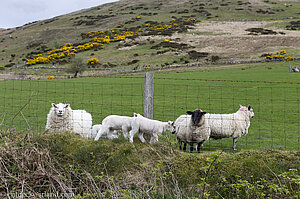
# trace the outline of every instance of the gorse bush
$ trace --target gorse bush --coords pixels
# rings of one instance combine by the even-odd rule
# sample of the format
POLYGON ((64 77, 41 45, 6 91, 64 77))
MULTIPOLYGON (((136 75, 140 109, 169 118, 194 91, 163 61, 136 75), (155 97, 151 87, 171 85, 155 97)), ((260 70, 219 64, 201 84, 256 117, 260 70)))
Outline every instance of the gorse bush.
POLYGON ((300 193, 300 153, 291 151, 287 152, 270 150, 266 151, 248 151, 231 154, 220 151, 209 153, 196 154, 184 153, 175 149, 172 144, 168 144, 165 140, 153 145, 140 143, 138 140, 134 140, 134 146, 121 136, 117 139, 112 140, 102 139, 98 141, 83 139, 71 133, 40 134, 29 132, 1 132, 1 142, 0 153, 1 157, 0 166, 1 177, 0 190, 3 197, 9 196, 13 198, 19 194, 31 194, 31 196, 41 197, 43 192, 62 195, 66 198, 298 198, 300 193))

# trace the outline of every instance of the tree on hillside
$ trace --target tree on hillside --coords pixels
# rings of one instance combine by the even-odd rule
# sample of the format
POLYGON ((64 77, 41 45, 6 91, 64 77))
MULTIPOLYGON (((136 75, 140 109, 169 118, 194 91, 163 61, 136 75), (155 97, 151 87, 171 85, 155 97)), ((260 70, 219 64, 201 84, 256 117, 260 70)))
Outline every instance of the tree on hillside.
POLYGON ((66 72, 71 73, 72 73, 75 75, 72 77, 76 78, 79 72, 79 74, 81 74, 87 69, 87 65, 85 64, 84 63, 82 58, 73 58, 70 67, 67 68, 66 72))

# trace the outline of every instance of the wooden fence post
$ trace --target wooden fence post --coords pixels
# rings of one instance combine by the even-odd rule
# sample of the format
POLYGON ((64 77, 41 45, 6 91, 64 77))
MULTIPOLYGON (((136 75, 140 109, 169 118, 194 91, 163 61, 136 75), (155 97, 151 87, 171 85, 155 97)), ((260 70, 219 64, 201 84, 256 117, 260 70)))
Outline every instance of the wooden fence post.
POLYGON ((152 73, 146 72, 144 78, 144 117, 151 119, 153 119, 153 105, 154 87, 154 73, 152 73))

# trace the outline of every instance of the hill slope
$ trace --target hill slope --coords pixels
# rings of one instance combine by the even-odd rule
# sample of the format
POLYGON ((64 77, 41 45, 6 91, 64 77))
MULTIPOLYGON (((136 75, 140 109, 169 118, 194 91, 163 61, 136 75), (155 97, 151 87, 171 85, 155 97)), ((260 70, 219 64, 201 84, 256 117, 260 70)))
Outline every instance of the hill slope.
MULTIPOLYGON (((179 64, 193 62, 213 61, 233 59, 238 60, 249 60, 256 59, 265 52, 275 52, 284 49, 293 57, 299 57, 300 47, 299 25, 300 9, 299 0, 287 1, 274 0, 270 1, 252 0, 243 0, 235 2, 211 0, 207 1, 185 0, 152 1, 140 0, 136 1, 123 0, 107 4, 40 21, 25 25, 12 30, 5 30, 0 37, 0 66, 10 67, 16 65, 23 65, 27 60, 41 56, 47 57, 49 51, 62 48, 66 43, 70 43, 73 47, 91 43, 94 39, 108 36, 111 40, 116 34, 120 34, 124 31, 133 31, 135 36, 107 44, 104 41, 103 45, 76 52, 76 57, 80 57, 88 64, 88 59, 97 58, 100 62, 90 67, 102 69, 114 67, 131 68, 146 65, 161 67, 175 63, 179 64), (160 30, 158 25, 171 25, 176 23, 177 27, 169 30, 164 29, 160 30), (101 35, 85 36, 92 31, 107 31, 101 35), (164 40, 170 41, 171 44, 163 44, 164 40)), ((64 52, 65 57, 44 62, 36 62, 50 65, 54 64, 67 67, 73 60, 64 52)))

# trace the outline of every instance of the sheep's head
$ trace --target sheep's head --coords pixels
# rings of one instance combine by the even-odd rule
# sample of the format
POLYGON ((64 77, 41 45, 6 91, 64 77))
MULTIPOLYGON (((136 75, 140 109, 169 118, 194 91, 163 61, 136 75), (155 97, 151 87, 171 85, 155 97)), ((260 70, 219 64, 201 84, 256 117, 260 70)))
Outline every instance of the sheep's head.
POLYGON ((174 132, 175 134, 175 130, 174 123, 173 121, 169 121, 167 122, 167 126, 166 130, 171 132, 172 134, 174 132))
POLYGON ((134 112, 133 117, 142 117, 142 115, 137 113, 135 113, 134 112))
POLYGON ((193 125, 198 125, 202 118, 206 113, 207 112, 204 112, 200 109, 196 109, 196 110, 192 112, 193 111, 187 111, 186 113, 192 116, 191 117, 191 118, 193 125))
POLYGON ((255 116, 253 109, 250 105, 248 107, 240 105, 240 107, 239 111, 243 111, 247 112, 247 113, 251 119, 252 118, 255 116))
POLYGON ((69 104, 61 104, 63 103, 56 104, 52 103, 52 107, 53 107, 55 112, 57 116, 62 117, 65 113, 67 108, 71 107, 70 106, 69 104))

